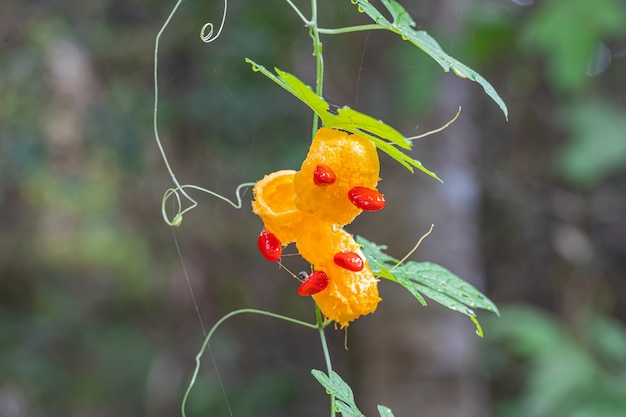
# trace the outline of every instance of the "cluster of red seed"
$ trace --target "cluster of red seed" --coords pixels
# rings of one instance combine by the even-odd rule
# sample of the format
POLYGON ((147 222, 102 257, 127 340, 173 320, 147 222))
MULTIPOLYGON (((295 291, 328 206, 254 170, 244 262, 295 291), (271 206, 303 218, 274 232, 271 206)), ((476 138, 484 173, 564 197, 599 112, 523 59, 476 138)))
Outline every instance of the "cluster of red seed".
POLYGON ((254 191, 253 211, 264 220, 265 228, 258 237, 259 250, 268 261, 278 261, 282 254, 282 246, 294 241, 302 256, 314 266, 314 271, 304 279, 297 292, 303 296, 313 296, 326 317, 338 322, 343 326, 361 315, 374 311, 379 301, 377 283, 357 243, 342 227, 349 223, 363 211, 373 211, 383 209, 386 200, 375 188, 378 181, 379 167, 378 155, 372 142, 357 135, 350 135, 343 131, 324 128, 318 131, 300 171, 280 171, 270 174, 256 184, 254 191))

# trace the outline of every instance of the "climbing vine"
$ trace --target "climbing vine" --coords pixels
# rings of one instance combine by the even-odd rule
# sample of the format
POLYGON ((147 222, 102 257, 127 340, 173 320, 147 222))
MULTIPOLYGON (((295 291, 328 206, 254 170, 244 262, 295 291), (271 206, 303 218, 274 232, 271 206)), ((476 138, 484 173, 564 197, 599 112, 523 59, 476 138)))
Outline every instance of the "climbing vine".
MULTIPOLYGON (((380 301, 378 286, 381 279, 403 286, 425 307, 428 299, 468 316, 476 326, 478 335, 482 337, 482 329, 476 317, 475 308, 498 313, 497 307, 477 289, 443 267, 429 262, 406 261, 410 254, 399 260, 385 253, 386 247, 352 235, 343 229, 358 216, 381 211, 387 202, 377 187, 380 167, 378 151, 384 152, 412 173, 416 169, 439 181, 437 175, 407 153, 416 137, 407 137, 380 120, 345 106, 332 106, 323 98, 324 82, 323 37, 361 31, 382 30, 391 31, 417 47, 437 62, 445 71, 478 83, 508 117, 506 105, 491 85, 475 71, 447 54, 427 32, 416 29, 416 24, 405 9, 395 0, 382 0, 383 12, 366 0, 350 0, 356 12, 369 16, 374 23, 337 28, 325 28, 318 23, 318 0, 311 0, 308 14, 290 0, 284 0, 309 31, 316 68, 316 84, 311 88, 292 74, 277 68, 272 71, 248 58, 244 58, 253 71, 264 75, 313 110, 312 139, 309 151, 299 170, 278 169, 255 182, 244 183, 237 187, 234 200, 196 185, 180 184, 172 168, 160 140, 158 126, 159 93, 158 86, 158 63, 159 41, 181 4, 178 0, 156 37, 154 52, 154 137, 173 184, 163 195, 162 210, 164 221, 171 227, 181 226, 183 215, 199 205, 189 192, 200 191, 221 199, 236 208, 242 208, 242 190, 253 187, 252 209, 263 222, 263 230, 256 236, 260 253, 267 261, 280 263, 285 245, 294 244, 298 252, 311 266, 311 271, 292 275, 299 283, 293 295, 313 298, 315 302, 315 323, 308 323, 273 313, 251 309, 233 311, 218 321, 209 332, 196 358, 196 367, 182 402, 181 413, 185 416, 188 397, 196 381, 202 358, 217 327, 233 316, 246 313, 266 315, 316 330, 319 334, 327 371, 312 370, 313 375, 330 395, 330 415, 361 416, 350 388, 333 369, 325 336, 325 328, 332 323, 344 329, 361 316, 375 312, 380 301), (174 201, 174 214, 168 212, 169 201, 174 201)), ((205 24, 200 31, 201 40, 208 43, 218 40, 227 19, 228 2, 225 0, 222 18, 217 31, 212 23, 205 24)), ((378 409, 381 416, 393 416, 391 409, 381 405, 378 409)))

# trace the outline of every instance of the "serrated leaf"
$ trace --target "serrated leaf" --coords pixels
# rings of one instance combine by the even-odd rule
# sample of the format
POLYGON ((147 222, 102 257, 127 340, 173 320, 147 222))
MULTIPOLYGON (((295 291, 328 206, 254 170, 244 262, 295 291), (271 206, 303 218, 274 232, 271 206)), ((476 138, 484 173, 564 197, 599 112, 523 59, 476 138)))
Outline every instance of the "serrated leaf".
POLYGON ((394 416, 391 409, 383 405, 378 405, 377 407, 380 417, 394 417, 394 416))
POLYGON ((375 275, 398 283, 408 290, 423 306, 427 305, 423 295, 448 308, 462 313, 470 317, 476 326, 478 335, 482 338, 482 329, 476 318, 473 308, 479 308, 500 314, 494 303, 473 286, 460 278, 442 266, 429 262, 409 262, 399 265, 397 260, 383 252, 386 247, 369 241, 361 236, 357 236, 356 241, 361 245, 361 249, 366 257, 372 271, 375 275))
POLYGON ((336 398, 348 403, 354 403, 354 398, 352 390, 346 382, 335 372, 331 371, 330 377, 322 371, 316 370, 310 371, 313 375, 328 392, 336 397, 336 398))
POLYGON ((335 404, 337 411, 342 414, 343 417, 364 417, 364 414, 362 413, 357 409, 355 409, 351 406, 343 402, 339 401, 338 400, 335 404))
POLYGON ((316 94, 311 87, 306 85, 294 75, 275 68, 276 75, 250 59, 246 58, 246 62, 252 65, 253 70, 262 73, 307 105, 318 115, 326 127, 341 129, 364 137, 370 140, 381 150, 412 172, 416 168, 439 181, 442 181, 436 174, 423 166, 421 162, 402 152, 396 146, 405 149, 411 149, 411 142, 395 129, 379 120, 345 106, 335 110, 321 97, 316 94))
POLYGON ((335 372, 331 370, 330 372, 330 376, 319 370, 312 369, 311 373, 326 390, 327 392, 335 397, 335 405, 339 412, 345 417, 364 417, 363 413, 358 408, 355 403, 353 392, 347 383, 335 372))
POLYGON ((379 25, 388 30, 400 35, 402 39, 407 40, 419 48, 436 61, 442 67, 445 72, 452 70, 456 75, 463 78, 467 78, 480 84, 485 92, 501 109, 508 120, 508 110, 506 105, 492 85, 478 73, 446 53, 434 38, 424 31, 415 29, 416 24, 408 13, 399 3, 394 0, 380 0, 392 16, 394 22, 391 22, 381 13, 367 0, 355 0, 357 7, 370 17, 379 25))
POLYGON ((409 279, 399 278, 398 281, 401 285, 411 292, 423 293, 427 297, 436 302, 450 309, 469 316, 475 316, 475 312, 464 304, 447 295, 415 282, 409 279))
POLYGON ((401 275, 403 278, 417 282, 433 290, 450 297, 471 308, 479 308, 499 314, 498 310, 494 303, 490 300, 471 284, 465 281, 442 266, 429 262, 408 262, 396 268, 393 273, 399 280, 401 275))
POLYGON ((377 264, 395 264, 399 261, 382 251, 387 249, 387 245, 379 245, 375 243, 370 241, 362 236, 358 235, 356 237, 357 244, 361 245, 362 250, 369 260, 373 261, 377 264))

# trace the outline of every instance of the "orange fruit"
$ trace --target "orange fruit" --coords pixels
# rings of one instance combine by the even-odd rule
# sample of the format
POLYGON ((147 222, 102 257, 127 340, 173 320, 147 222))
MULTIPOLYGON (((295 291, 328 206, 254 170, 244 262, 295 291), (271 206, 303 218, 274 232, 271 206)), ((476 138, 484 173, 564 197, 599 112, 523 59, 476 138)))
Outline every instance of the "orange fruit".
POLYGON ((343 230, 334 230, 330 224, 322 224, 300 236, 296 243, 299 253, 308 261, 314 265, 316 270, 324 271, 327 275, 329 280, 327 288, 313 296, 325 317, 337 322, 343 327, 360 316, 368 314, 376 310, 377 305, 380 300, 377 287, 379 280, 375 278, 368 264, 360 271, 352 271, 340 267, 334 263, 334 255, 339 252, 356 252, 365 262, 366 258, 360 250, 360 245, 354 241, 353 236, 343 230))
POLYGON ((329 279, 327 289, 312 296, 325 317, 338 323, 342 328, 347 326, 349 322, 375 311, 380 300, 377 286, 379 280, 375 278, 368 265, 362 270, 358 272, 349 271, 333 264, 315 266, 326 273, 329 279))
POLYGON ((340 130, 325 128, 320 128, 317 133, 312 143, 307 156, 300 170, 294 176, 295 205, 298 209, 310 215, 315 216, 318 220, 342 226, 351 222, 362 210, 355 206, 348 198, 348 193, 352 188, 357 186, 375 189, 376 185, 379 180, 379 160, 375 145, 369 140, 358 135, 350 134, 340 130), (318 185, 315 181, 315 171, 321 165, 330 168, 336 177, 333 183, 318 185))
POLYGON ((277 237, 283 245, 285 245, 296 240, 300 233, 300 224, 304 216, 302 212, 297 209, 294 203, 295 193, 293 183, 295 171, 291 170, 281 170, 267 175, 256 183, 253 190, 255 199, 252 202, 253 212, 259 216, 263 221, 266 229, 277 237))

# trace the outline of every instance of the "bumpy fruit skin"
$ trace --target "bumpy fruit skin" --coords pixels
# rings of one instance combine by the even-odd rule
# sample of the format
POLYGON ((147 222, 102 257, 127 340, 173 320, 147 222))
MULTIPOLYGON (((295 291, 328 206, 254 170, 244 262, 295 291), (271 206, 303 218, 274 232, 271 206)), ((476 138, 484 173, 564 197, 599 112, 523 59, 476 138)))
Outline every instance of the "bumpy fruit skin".
POLYGON ((276 236, 267 230, 263 230, 260 234, 257 240, 257 243, 259 250, 264 257, 266 259, 271 262, 276 262, 281 258, 282 254, 282 247, 281 243, 276 236))
MULTIPOLYGON (((267 175, 254 186, 253 211, 262 218, 266 230, 274 235, 284 245, 294 241, 301 256, 314 266, 314 271, 298 290, 299 295, 312 295, 325 317, 338 323, 344 327, 357 318, 375 311, 380 300, 377 287, 378 281, 373 274, 353 236, 341 229, 363 211, 349 198, 350 190, 365 190, 367 204, 371 200, 380 205, 376 188, 379 172, 379 161, 375 146, 367 139, 338 130, 322 128, 317 133, 299 172, 284 170, 267 175)), ((360 196, 357 201, 362 205, 360 196)))
POLYGON ((350 189, 356 186, 368 187, 374 189, 379 180, 379 168, 380 164, 375 146, 370 140, 357 135, 351 135, 343 131, 326 128, 321 128, 314 138, 307 156, 300 169, 294 176, 294 187, 296 192, 295 205, 298 209, 321 220, 343 226, 350 223, 362 211, 346 198, 350 189), (328 166, 336 174, 336 181, 326 186, 315 186, 313 181, 315 168, 321 164, 328 166))
POLYGON ((347 326, 349 322, 361 316, 374 312, 380 299, 377 286, 379 280, 375 278, 367 262, 361 271, 350 271, 335 264, 334 257, 337 252, 354 252, 364 259, 359 244, 355 242, 352 235, 341 229, 336 231, 327 226, 316 230, 300 237, 296 243, 299 252, 305 259, 314 264, 315 268, 325 271, 329 277, 329 284, 326 289, 313 297, 326 317, 337 322, 343 327, 347 326))
POLYGON ((379 280, 375 278, 370 268, 366 267, 359 272, 349 271, 332 264, 319 266, 324 269, 330 278, 328 286, 325 290, 312 296, 326 317, 340 324, 342 328, 347 326, 350 322, 361 316, 374 312, 380 300, 377 287, 379 280))

